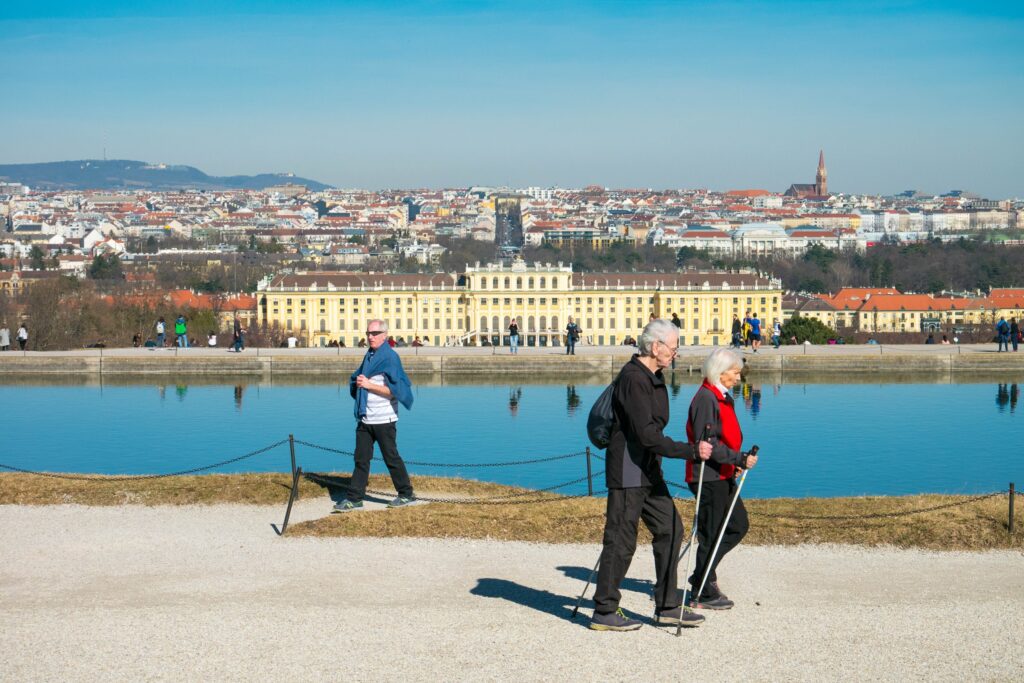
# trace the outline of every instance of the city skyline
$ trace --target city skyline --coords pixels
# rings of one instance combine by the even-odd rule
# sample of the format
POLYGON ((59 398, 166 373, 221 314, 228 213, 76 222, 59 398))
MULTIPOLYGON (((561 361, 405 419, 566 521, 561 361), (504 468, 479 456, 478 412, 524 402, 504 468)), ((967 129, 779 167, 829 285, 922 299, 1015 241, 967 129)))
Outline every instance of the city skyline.
POLYGON ((699 5, 695 3, 393 3, 382 9, 368 3, 299 2, 282 13, 270 3, 223 3, 213 10, 191 1, 168 8, 154 2, 89 5, 56 2, 42 7, 6 7, 0 14, 0 44, 8 66, 0 82, 17 103, 0 112, 5 135, 3 164, 107 157, 192 165, 214 175, 290 172, 341 187, 582 186, 785 190, 791 183, 811 183, 818 149, 826 150, 833 193, 891 195, 911 188, 937 195, 958 188, 991 198, 1024 197, 1020 111, 1024 102, 1024 51, 1017 45, 1024 14, 1017 5, 949 3, 771 3, 699 5))

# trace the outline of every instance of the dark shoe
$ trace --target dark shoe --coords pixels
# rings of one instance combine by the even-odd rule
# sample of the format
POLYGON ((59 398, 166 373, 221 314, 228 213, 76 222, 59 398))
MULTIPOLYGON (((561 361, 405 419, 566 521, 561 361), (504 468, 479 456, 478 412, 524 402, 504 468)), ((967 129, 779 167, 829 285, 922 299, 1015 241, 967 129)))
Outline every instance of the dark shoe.
POLYGON ((683 609, 681 605, 677 607, 656 612, 654 620, 656 624, 661 625, 681 626, 686 627, 694 627, 698 626, 706 620, 702 615, 696 614, 688 609, 683 609))
POLYGON ((389 508, 396 508, 405 506, 413 503, 416 499, 414 495, 412 495, 407 497, 403 496, 399 496, 392 500, 387 506, 389 508))
POLYGON ((340 513, 363 509, 363 501, 354 501, 346 499, 334 505, 332 509, 332 513, 336 512, 340 513))
POLYGON ((710 581, 705 588, 706 595, 711 598, 721 598, 727 600, 728 598, 720 589, 716 581, 710 581))
POLYGON ((719 597, 713 598, 708 595, 697 600, 690 599, 689 606, 694 609, 723 610, 731 609, 734 605, 734 602, 724 597, 719 597))
POLYGON ((642 624, 640 621, 628 618, 620 608, 616 612, 604 614, 595 612, 592 617, 589 627, 591 630, 604 631, 632 631, 641 628, 642 624))

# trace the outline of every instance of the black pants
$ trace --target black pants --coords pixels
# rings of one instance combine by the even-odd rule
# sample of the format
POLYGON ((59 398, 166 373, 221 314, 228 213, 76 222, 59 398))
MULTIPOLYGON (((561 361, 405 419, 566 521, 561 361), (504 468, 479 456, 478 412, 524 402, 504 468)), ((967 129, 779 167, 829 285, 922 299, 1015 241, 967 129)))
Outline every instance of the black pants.
POLYGON ((413 496, 413 489, 405 466, 398 452, 396 442, 396 423, 390 423, 371 425, 359 422, 356 429, 356 443, 354 459, 354 469, 347 497, 354 502, 362 501, 364 497, 369 475, 374 443, 378 444, 396 490, 400 496, 409 497, 413 496))
POLYGON ((681 601, 677 591, 677 569, 679 552, 684 532, 682 523, 665 483, 652 487, 613 489, 608 490, 606 523, 597 581, 595 585, 595 612, 610 613, 617 610, 621 596, 619 586, 626 575, 636 548, 638 523, 641 518, 652 535, 656 574, 655 603, 658 611, 678 607, 681 601))
MULTIPOLYGON (((698 590, 708 566, 709 556, 722 527, 731 497, 737 486, 735 479, 706 481, 704 482, 698 514, 698 547, 696 553, 696 564, 694 572, 689 578, 693 592, 698 590)), ((722 558, 742 540, 749 528, 749 519, 742 500, 738 498, 708 577, 708 582, 717 580, 716 569, 722 558)), ((697 483, 690 483, 689 488, 695 495, 697 491, 697 483)))

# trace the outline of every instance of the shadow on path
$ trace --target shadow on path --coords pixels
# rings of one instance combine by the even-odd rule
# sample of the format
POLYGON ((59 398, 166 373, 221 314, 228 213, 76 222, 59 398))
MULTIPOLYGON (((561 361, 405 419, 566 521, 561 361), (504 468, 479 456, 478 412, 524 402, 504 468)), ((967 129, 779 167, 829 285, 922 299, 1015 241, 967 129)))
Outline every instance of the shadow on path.
MULTIPOLYGON (((481 578, 470 593, 477 596, 502 599, 555 617, 572 623, 572 612, 578 598, 555 594, 546 590, 541 590, 503 579, 493 578, 481 578)), ((575 622, 584 627, 588 627, 590 612, 593 607, 592 601, 588 599, 583 604, 575 622)), ((643 618, 625 609, 624 611, 634 618, 643 618)))
MULTIPOLYGON (((650 596, 653 595, 653 582, 647 580, 631 579, 627 577, 622 582, 619 587, 621 591, 631 591, 650 596)), ((582 591, 585 583, 591 575, 592 568, 573 566, 560 566, 555 568, 567 577, 580 580, 578 591, 582 591)), ((588 594, 592 593, 594 586, 594 582, 597 576, 596 571, 591 579, 591 583, 588 589, 588 594)))

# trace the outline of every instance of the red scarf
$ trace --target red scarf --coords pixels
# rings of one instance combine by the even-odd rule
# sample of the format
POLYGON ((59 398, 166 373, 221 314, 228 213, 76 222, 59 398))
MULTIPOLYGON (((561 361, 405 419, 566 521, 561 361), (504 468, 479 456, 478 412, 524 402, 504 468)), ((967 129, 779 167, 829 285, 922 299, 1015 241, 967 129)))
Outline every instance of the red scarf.
MULTIPOLYGON (((734 405, 731 397, 722 394, 717 387, 705 379, 698 393, 705 389, 711 392, 718 402, 719 414, 718 424, 712 426, 712 437, 717 437, 719 441, 732 450, 740 451, 742 442, 742 432, 735 414, 734 405)), ((719 479, 724 480, 732 478, 737 468, 733 465, 722 464, 719 470, 719 479)), ((686 479, 688 483, 694 481, 694 468, 695 462, 688 460, 686 466, 686 479)), ((692 443, 697 443, 693 426, 688 418, 686 429, 688 440, 692 443)))

